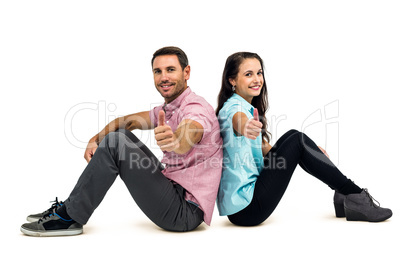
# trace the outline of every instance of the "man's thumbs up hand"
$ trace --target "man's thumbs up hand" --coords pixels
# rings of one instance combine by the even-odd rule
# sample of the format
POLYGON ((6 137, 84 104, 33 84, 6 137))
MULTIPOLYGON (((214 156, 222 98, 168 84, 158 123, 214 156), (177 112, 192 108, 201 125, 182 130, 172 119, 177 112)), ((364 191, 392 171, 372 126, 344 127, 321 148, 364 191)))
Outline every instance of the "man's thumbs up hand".
POLYGON ((158 116, 158 126, 154 129, 155 137, 157 144, 163 152, 164 151, 171 152, 178 148, 179 148, 179 143, 176 136, 173 132, 170 126, 165 124, 165 112, 162 110, 160 110, 158 116))
POLYGON ((158 116, 158 126, 163 126, 165 123, 165 112, 162 110, 160 110, 158 116))

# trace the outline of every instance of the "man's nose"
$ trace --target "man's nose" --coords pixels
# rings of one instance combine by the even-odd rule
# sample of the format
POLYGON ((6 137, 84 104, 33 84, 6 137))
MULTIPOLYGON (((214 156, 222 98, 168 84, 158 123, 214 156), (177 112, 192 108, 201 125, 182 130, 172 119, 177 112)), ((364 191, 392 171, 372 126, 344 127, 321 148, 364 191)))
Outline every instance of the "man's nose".
POLYGON ((169 81, 169 76, 168 78, 167 72, 163 71, 162 70, 161 76, 161 80, 162 82, 169 81))

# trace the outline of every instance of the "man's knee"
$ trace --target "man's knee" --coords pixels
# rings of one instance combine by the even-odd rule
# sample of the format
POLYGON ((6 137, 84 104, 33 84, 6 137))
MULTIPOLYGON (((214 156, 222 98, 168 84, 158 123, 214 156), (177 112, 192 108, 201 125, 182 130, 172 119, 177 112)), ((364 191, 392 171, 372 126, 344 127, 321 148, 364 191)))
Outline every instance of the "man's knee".
POLYGON ((121 134, 118 132, 109 132, 104 138, 100 145, 100 147, 106 147, 113 148, 117 147, 117 146, 119 142, 120 137, 121 139, 121 134))
POLYGON ((131 135, 135 135, 130 131, 125 129, 119 129, 114 132, 111 132, 106 135, 104 139, 110 143, 112 140, 115 143, 122 139, 123 138, 129 137, 130 133, 131 135))
POLYGON ((132 132, 126 129, 119 129, 115 132, 121 133, 127 136, 130 134, 128 133, 132 134, 132 132))

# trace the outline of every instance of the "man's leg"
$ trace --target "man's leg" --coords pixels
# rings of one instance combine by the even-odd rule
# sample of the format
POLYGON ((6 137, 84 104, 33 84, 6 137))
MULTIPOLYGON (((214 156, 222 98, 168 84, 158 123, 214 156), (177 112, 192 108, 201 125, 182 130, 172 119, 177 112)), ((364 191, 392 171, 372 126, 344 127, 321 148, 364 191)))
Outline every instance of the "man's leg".
POLYGON ((70 196, 65 202, 68 214, 76 221, 82 224, 86 223, 93 212, 101 202, 118 175, 122 178, 135 201, 144 213, 157 225, 164 229, 176 231, 188 231, 194 229, 202 222, 203 212, 193 205, 184 200, 185 191, 181 186, 174 184, 161 173, 161 164, 148 148, 129 131, 125 130, 120 130, 106 136, 99 146, 70 196))
POLYGON ((118 175, 122 178, 135 201, 142 210, 155 224, 164 229, 174 231, 189 231, 195 229, 203 220, 203 213, 199 208, 185 200, 185 190, 179 185, 172 182, 161 173, 162 166, 150 150, 129 131, 125 130, 120 130, 106 136, 99 146, 90 162, 80 177, 78 182, 63 206, 56 211, 38 222, 23 225, 21 231, 26 234, 39 236, 68 235, 78 234, 82 232, 82 224, 86 224, 91 215, 101 202, 118 175), (71 224, 70 218, 78 224, 71 224))

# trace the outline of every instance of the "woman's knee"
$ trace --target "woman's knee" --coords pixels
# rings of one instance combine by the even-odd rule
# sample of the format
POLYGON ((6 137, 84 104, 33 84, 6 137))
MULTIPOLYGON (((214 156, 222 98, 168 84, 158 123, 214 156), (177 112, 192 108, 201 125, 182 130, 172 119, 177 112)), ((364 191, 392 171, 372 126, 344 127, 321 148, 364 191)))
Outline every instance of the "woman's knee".
POLYGON ((288 131, 285 135, 287 134, 288 135, 292 135, 296 134, 301 133, 301 132, 295 129, 292 129, 288 131))

